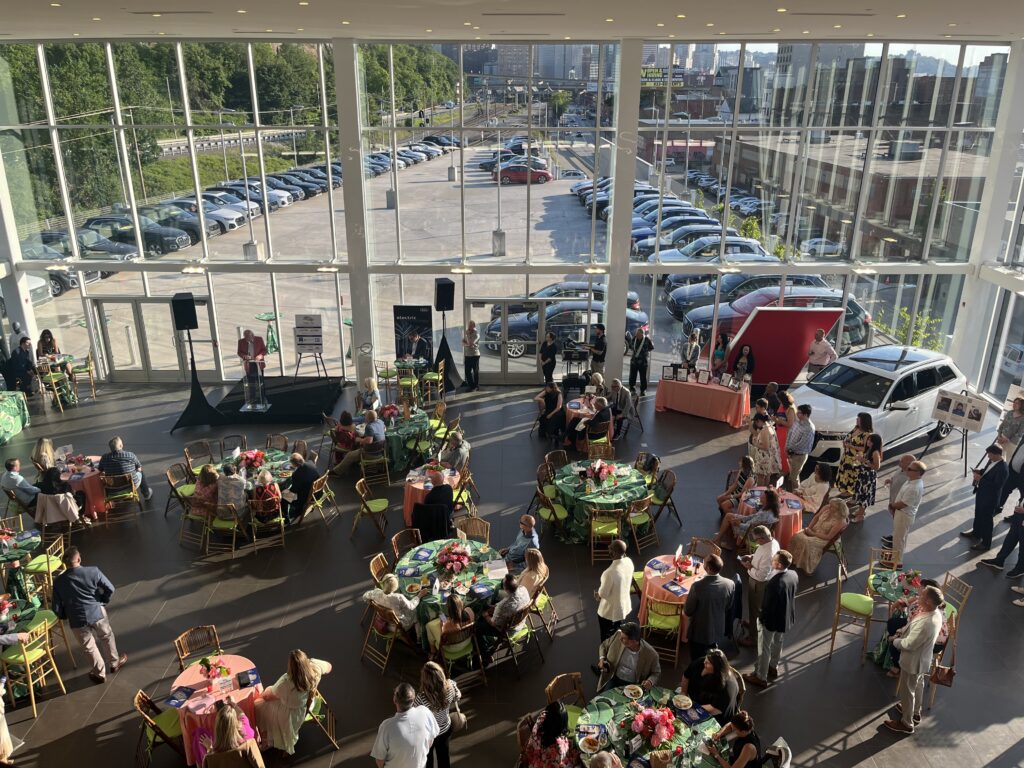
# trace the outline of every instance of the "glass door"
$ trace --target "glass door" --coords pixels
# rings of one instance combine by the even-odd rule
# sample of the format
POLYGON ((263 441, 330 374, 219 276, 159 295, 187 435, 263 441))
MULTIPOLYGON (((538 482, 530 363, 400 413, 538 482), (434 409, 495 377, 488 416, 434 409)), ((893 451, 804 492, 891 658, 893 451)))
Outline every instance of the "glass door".
POLYGON ((96 327, 100 329, 106 360, 106 369, 112 381, 144 381, 146 372, 139 343, 139 329, 142 325, 141 320, 136 313, 137 305, 132 300, 95 300, 94 304, 97 321, 96 327))
POLYGON ((481 339, 480 381, 484 385, 510 385, 539 384, 542 380, 537 352, 544 333, 545 323, 543 303, 521 299, 488 299, 467 298, 464 303, 464 321, 475 320, 481 339))

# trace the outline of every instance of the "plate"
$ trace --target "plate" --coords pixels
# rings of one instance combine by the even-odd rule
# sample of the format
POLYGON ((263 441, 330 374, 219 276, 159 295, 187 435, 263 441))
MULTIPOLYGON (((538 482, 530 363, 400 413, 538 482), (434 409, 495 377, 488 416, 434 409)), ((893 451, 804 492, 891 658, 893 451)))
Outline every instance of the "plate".
POLYGON ((688 696, 681 694, 677 694, 672 697, 672 702, 675 707, 682 710, 689 710, 692 706, 692 700, 688 696))
POLYGON ((421 590, 421 586, 418 582, 413 584, 408 584, 405 590, 410 593, 417 593, 421 590))
POLYGON ((601 750, 601 743, 600 739, 594 736, 587 736, 580 740, 580 747, 582 751, 588 754, 594 754, 601 750))
POLYGON ((460 584, 455 587, 454 591, 458 594, 463 596, 468 594, 470 587, 464 584, 460 584))
POLYGON ((640 698, 644 695, 644 691, 641 686, 633 684, 625 686, 623 690, 624 695, 631 699, 636 700, 640 698))

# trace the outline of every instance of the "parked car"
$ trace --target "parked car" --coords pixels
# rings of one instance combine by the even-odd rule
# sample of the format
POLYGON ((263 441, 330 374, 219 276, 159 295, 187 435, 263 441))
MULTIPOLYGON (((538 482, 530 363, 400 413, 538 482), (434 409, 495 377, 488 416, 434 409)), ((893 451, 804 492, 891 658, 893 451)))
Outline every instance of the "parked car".
MULTIPOLYGON (((69 257, 61 252, 44 244, 37 239, 37 235, 20 242, 22 258, 27 261, 39 260, 60 262, 65 260, 69 257)), ((60 296, 67 291, 78 286, 77 271, 47 270, 45 276, 50 295, 55 298, 60 296)), ((89 283, 101 279, 101 274, 98 270, 83 272, 85 282, 89 283)))
MULTIPOLYGON (((676 320, 682 321, 687 312, 697 307, 713 304, 715 300, 716 290, 720 290, 720 302, 728 303, 755 290, 771 286, 779 286, 782 282, 782 276, 777 274, 752 276, 744 274, 728 273, 707 281, 679 284, 666 280, 663 291, 666 308, 676 320)), ((786 285, 808 286, 828 288, 827 282, 818 275, 787 275, 786 285)), ((684 276, 688 279, 692 276, 684 276)))
POLYGON ((424 136, 423 140, 435 144, 442 146, 460 147, 462 143, 460 138, 457 136, 435 135, 424 136))
POLYGON ((938 388, 958 391, 966 387, 966 378, 947 355, 914 347, 885 345, 865 349, 840 358, 825 368, 804 385, 790 391, 797 402, 811 405, 816 429, 815 442, 810 457, 810 461, 834 465, 840 461, 843 442, 859 412, 868 413, 872 418, 874 432, 880 435, 887 452, 894 456, 897 447, 934 431, 937 437, 945 437, 951 430, 947 424, 932 419, 938 388))
POLYGON ((299 173, 312 178, 335 189, 341 187, 341 180, 339 174, 334 174, 329 178, 326 172, 315 167, 294 169, 299 173))
MULTIPOLYGON (((589 314, 587 301, 574 300, 547 305, 545 312, 545 326, 547 331, 554 333, 561 348, 568 339, 578 343, 584 343, 588 317, 591 326, 604 321, 604 302, 591 301, 589 314)), ((510 357, 517 358, 536 353, 539 322, 538 311, 510 315, 507 319, 507 352, 510 357)), ((501 340, 501 318, 488 323, 483 335, 483 347, 492 352, 500 352, 501 340)), ((649 329, 648 315, 642 311, 627 309, 625 331, 632 334, 638 328, 649 329)))
POLYGON ((414 151, 425 153, 431 160, 441 156, 444 154, 443 150, 428 144, 413 143, 408 145, 408 148, 414 151))
MULTIPOLYGON (((203 199, 203 213, 208 222, 212 222, 216 224, 222 234, 240 227, 246 220, 244 214, 234 209, 223 208, 203 199)), ((177 207, 193 216, 197 216, 198 204, 194 198, 182 198, 165 201, 166 205, 177 207)))
POLYGON ((526 158, 519 156, 514 156, 510 159, 507 159, 500 163, 499 168, 504 168, 510 166, 528 165, 534 169, 548 169, 548 163, 545 159, 531 157, 527 163, 526 158))
POLYGON ((300 169, 291 169, 283 173, 284 176, 292 179, 292 183, 296 183, 300 182, 314 187, 320 192, 326 192, 330 186, 325 176, 322 178, 318 175, 308 171, 300 169))
POLYGON ((560 171, 560 179, 581 179, 586 178, 586 174, 583 171, 575 169, 565 169, 560 171))
POLYGON ((570 193, 579 196, 586 191, 590 191, 595 184, 600 185, 609 182, 609 178, 604 176, 598 176, 595 180, 588 179, 575 183, 570 186, 570 193))
MULTIPOLYGON (((134 244, 116 243, 104 237, 94 230, 86 228, 79 228, 75 232, 80 258, 86 259, 125 261, 136 261, 140 254, 134 244)), ((45 230, 39 233, 38 238, 42 243, 66 256, 72 256, 71 235, 63 230, 45 230)), ((106 277, 113 273, 104 272, 101 277, 106 277)))
MULTIPOLYGON (((179 228, 160 225, 140 213, 139 222, 142 229, 142 240, 147 256, 153 257, 182 250, 190 246, 191 240, 187 232, 179 228)), ((132 217, 122 214, 112 214, 88 218, 84 223, 85 227, 96 231, 101 235, 112 241, 135 245, 136 239, 132 217)))
POLYGON ((701 215, 694 211, 672 211, 670 217, 663 220, 660 229, 656 230, 653 222, 642 224, 637 224, 635 219, 631 235, 631 253, 633 245, 642 240, 668 235, 683 227, 692 226, 710 226, 720 231, 720 224, 705 215, 701 215))
MULTIPOLYGON (((549 181, 553 178, 551 172, 546 169, 534 169, 528 170, 525 164, 509 164, 500 169, 500 184, 522 183, 526 183, 529 176, 529 183, 543 184, 549 181)), ((492 171, 491 178, 496 181, 499 179, 499 170, 492 171)))
MULTIPOLYGON (((658 279, 661 283, 672 284, 676 288, 687 285, 710 281, 716 277, 718 264, 722 263, 721 257, 717 254, 699 263, 712 272, 700 273, 683 273, 671 274, 664 276, 664 280, 658 279)), ((725 261, 734 268, 740 265, 753 264, 779 264, 778 258, 769 254, 753 252, 728 253, 725 261)))
POLYGON ((279 209, 280 203, 276 198, 270 197, 265 201, 261 192, 251 185, 246 185, 241 183, 225 182, 220 185, 208 187, 207 192, 222 192, 230 194, 241 200, 258 205, 262 213, 274 212, 279 209))
POLYGON ((844 251, 842 244, 832 241, 826 238, 813 238, 802 241, 800 245, 800 252, 816 256, 821 256, 842 255, 844 251))
MULTIPOLYGON (((162 204, 142 206, 139 209, 139 213, 151 219, 160 225, 175 228, 186 231, 189 235, 192 244, 199 242, 203 228, 198 217, 176 206, 162 204)), ((221 235, 221 230, 219 224, 212 220, 206 220, 205 225, 205 231, 207 238, 221 235)))
MULTIPOLYGON (((674 249, 682 250, 697 239, 717 235, 721 236, 722 227, 721 223, 713 220, 709 220, 705 223, 701 222, 685 225, 673 230, 669 233, 661 236, 660 241, 660 249, 664 261, 664 254, 674 249)), ((655 253, 655 240, 653 237, 638 241, 631 248, 631 254, 634 260, 645 261, 651 261, 655 253)), ((726 235, 739 235, 733 228, 729 228, 726 235)))
POLYGON ((308 197, 319 193, 319 187, 309 184, 305 184, 306 189, 293 182, 284 180, 288 177, 279 178, 269 174, 265 176, 267 185, 270 189, 287 192, 292 195, 294 200, 302 200, 308 197))
MULTIPOLYGON (((223 191, 207 190, 200 194, 202 199, 223 207, 236 210, 248 215, 249 218, 255 218, 262 215, 262 210, 259 204, 251 201, 247 203, 244 196, 240 198, 236 194, 223 191)), ((189 199, 193 196, 187 196, 181 199, 189 199)))
MULTIPOLYGON (((530 294, 531 297, 544 298, 557 298, 566 299, 575 298, 586 299, 592 290, 588 281, 564 281, 546 286, 530 294)), ((596 282, 593 286, 593 300, 603 302, 605 298, 606 284, 596 282)), ((640 310, 639 295, 634 291, 627 291, 627 309, 640 310)), ((530 308, 523 304, 508 304, 508 311, 510 315, 534 310, 537 306, 530 308)), ((501 305, 493 305, 491 309, 491 318, 500 317, 501 305)))

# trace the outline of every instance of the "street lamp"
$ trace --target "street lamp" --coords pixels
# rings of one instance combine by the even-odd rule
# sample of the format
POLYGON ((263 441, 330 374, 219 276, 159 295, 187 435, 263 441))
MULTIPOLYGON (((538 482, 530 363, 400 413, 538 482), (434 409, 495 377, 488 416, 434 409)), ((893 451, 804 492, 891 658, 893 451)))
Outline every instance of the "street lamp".
POLYGON ((293 149, 293 162, 296 167, 298 164, 298 160, 295 129, 294 118, 294 109, 304 109, 304 105, 298 104, 289 106, 291 134, 293 149))
MULTIPOLYGON (((218 117, 218 121, 220 125, 220 134, 224 167, 224 179, 225 181, 229 180, 228 164, 227 157, 225 136, 224 129, 223 114, 228 113, 234 113, 235 110, 221 107, 217 111, 218 117)), ((241 146, 241 134, 239 134, 240 138, 240 148, 241 146)))

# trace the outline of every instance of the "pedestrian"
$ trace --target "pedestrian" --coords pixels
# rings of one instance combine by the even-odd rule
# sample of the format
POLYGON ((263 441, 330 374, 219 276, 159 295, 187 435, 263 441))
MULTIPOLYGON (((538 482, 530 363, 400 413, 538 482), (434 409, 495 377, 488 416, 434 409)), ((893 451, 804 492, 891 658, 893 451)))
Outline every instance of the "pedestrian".
POLYGON ((742 676, 747 682, 759 687, 766 687, 779 677, 778 667, 785 634, 795 625, 795 613, 796 593, 799 580, 797 573, 791 569, 792 557, 787 550, 779 550, 773 559, 774 573, 766 585, 758 626, 758 655, 754 673, 742 676))
POLYGON ((479 370, 480 358, 479 335, 475 321, 470 320, 463 335, 462 341, 464 360, 465 381, 464 385, 468 391, 474 391, 479 389, 479 370))
POLYGON ((381 723, 370 754, 376 761, 378 768, 423 768, 426 764, 432 745, 439 732, 438 724, 434 716, 426 706, 415 705, 416 692, 412 685, 402 682, 394 690, 392 699, 397 713, 381 723))
POLYGON ((629 381, 629 388, 631 393, 635 391, 638 377, 640 385, 640 395, 645 396, 648 383, 648 371, 650 354, 654 348, 650 339, 646 337, 643 328, 637 328, 629 345, 630 360, 629 381))
POLYGON ((631 603, 630 592, 634 570, 633 561, 626 555, 628 548, 624 541, 616 539, 609 546, 609 551, 612 561, 602 574, 599 587, 595 594, 599 602, 597 612, 600 635, 602 643, 615 633, 631 611, 631 603))
POLYGON ((921 591, 918 603, 920 611, 906 626, 889 639, 900 652, 899 704, 895 706, 899 719, 888 719, 883 726, 899 734, 912 734, 921 718, 925 678, 931 670, 933 649, 942 628, 944 598, 940 588, 926 585, 921 591))
MULTIPOLYGON (((1012 449, 1004 446, 1004 455, 1009 454, 1008 467, 1008 476, 1000 497, 999 512, 1000 514, 1009 496, 1016 490, 1024 499, 1024 436, 1019 441, 1013 445, 1012 449)), ((1012 523, 1012 516, 1005 521, 1012 523)))
POLYGON ((973 470, 973 477, 975 500, 975 511, 972 529, 959 532, 961 536, 975 540, 970 549, 976 551, 987 551, 991 546, 994 516, 999 513, 999 503, 1002 497, 1002 492, 1008 477, 1008 468, 1003 456, 1003 449, 997 444, 992 444, 985 450, 988 462, 984 468, 973 470))
POLYGON ((838 358, 836 351, 830 342, 825 339, 825 330, 820 328, 815 331, 814 341, 811 343, 808 355, 808 364, 807 366, 808 378, 812 377, 838 358))
POLYGON ((811 420, 812 407, 808 404, 800 404, 796 410, 796 418, 793 424, 788 428, 786 436, 786 451, 789 467, 789 471, 786 478, 786 489, 794 493, 799 488, 800 482, 800 474, 813 447, 815 435, 815 426, 811 420))
MULTIPOLYGON (((1022 527, 1024 527, 1024 505, 1018 503, 1014 508, 1009 530, 995 558, 981 560, 980 564, 1002 571, 1007 558, 1021 542, 1022 536, 1022 527)), ((1015 567, 1006 574, 1007 579, 1017 579, 1024 575, 1024 560, 1019 553, 1015 567)))
POLYGON ((775 554, 780 550, 779 542, 774 539, 769 528, 763 525, 758 525, 752 531, 752 535, 758 546, 752 555, 744 555, 739 560, 739 564, 745 571, 746 598, 748 611, 745 624, 750 636, 741 638, 737 641, 740 646, 757 647, 757 624, 760 613, 765 585, 773 573, 773 563, 775 554))
POLYGON ((684 613, 690 619, 688 629, 688 640, 692 659, 704 657, 711 648, 718 648, 726 636, 726 626, 735 594, 735 582, 720 575, 724 563, 720 556, 712 554, 704 560, 705 576, 694 583, 688 593, 684 607, 684 613))
MULTIPOLYGON (((889 505, 889 510, 893 517, 893 534, 882 539, 884 545, 894 550, 897 565, 903 563, 903 555, 906 550, 908 536, 923 498, 924 490, 923 477, 928 468, 922 461, 912 460, 901 473, 905 479, 897 484, 895 478, 890 488, 890 495, 893 486, 898 487, 897 493, 889 505)), ((901 465, 905 457, 901 457, 901 465)))
POLYGON ((588 348, 591 354, 591 372, 604 374, 607 349, 607 340, 605 336, 605 326, 599 323, 594 325, 594 341, 588 348))
POLYGON ((53 587, 53 609, 59 619, 68 621, 73 633, 92 662, 92 667, 89 676, 97 684, 105 682, 108 664, 111 673, 115 673, 127 663, 128 657, 126 653, 118 653, 114 633, 108 620, 106 607, 115 591, 114 586, 96 566, 82 566, 80 553, 77 547, 71 546, 65 550, 63 561, 67 569, 55 579, 53 587))

